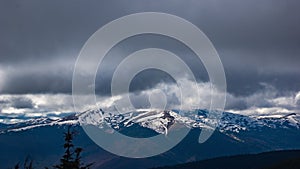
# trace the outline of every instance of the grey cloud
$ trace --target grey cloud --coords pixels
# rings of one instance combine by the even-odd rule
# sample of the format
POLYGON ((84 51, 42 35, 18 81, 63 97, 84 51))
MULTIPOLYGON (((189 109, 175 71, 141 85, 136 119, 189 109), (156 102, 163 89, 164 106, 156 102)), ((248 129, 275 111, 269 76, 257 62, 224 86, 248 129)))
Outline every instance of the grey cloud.
POLYGON ((20 98, 13 98, 15 99, 11 100, 12 104, 13 107, 18 109, 21 108, 28 108, 30 109, 34 107, 32 100, 31 100, 27 98, 22 98, 22 97, 20 98))
MULTIPOLYGON (((251 94, 247 95, 242 95, 238 96, 231 93, 227 93, 225 111, 228 111, 243 114, 252 114, 254 115, 258 113, 269 113, 274 114, 279 113, 281 114, 294 112, 295 113, 299 113, 299 102, 300 94, 292 92, 283 92, 272 86, 268 84, 262 83, 260 85, 262 89, 251 94)), ((192 105, 198 105, 198 107, 204 109, 208 109, 210 105, 210 95, 211 97, 210 84, 208 83, 198 83, 200 98, 198 102, 199 96, 196 89, 190 86, 187 92, 189 96, 188 98, 183 98, 182 103, 179 99, 178 90, 177 85, 173 84, 160 83, 152 89, 144 90, 143 92, 135 93, 130 93, 130 97, 133 104, 137 108, 150 108, 149 99, 149 95, 157 89, 161 89, 166 94, 167 102, 167 109, 176 109, 182 106, 183 109, 188 108, 192 105), (164 86, 167 86, 167 88, 163 90, 164 86)), ((110 106, 118 103, 118 101, 126 98, 126 96, 122 96, 113 103, 115 104, 109 104, 110 106)), ((188 87, 192 82, 190 81, 186 81, 188 87)), ((217 95, 221 94, 218 90, 218 92, 213 93, 217 95)), ((107 108, 104 104, 102 107, 107 108)))
POLYGON ((17 97, 0 97, 0 104, 2 109, 4 108, 8 108, 10 107, 18 109, 30 109, 34 108, 34 104, 31 99, 23 96, 19 96, 17 97))
MULTIPOLYGON (((7 80, 4 86, 3 93, 18 94, 40 93, 70 93, 71 91, 71 77, 63 74, 61 75, 57 75, 49 73, 47 74, 43 74, 39 72, 32 74, 25 73, 17 74, 13 74, 11 78, 7 80)), ((67 75, 71 75, 71 72, 70 74, 67 75)))
MULTIPOLYGON (((225 2, 221 0, 211 1, 203 1, 193 0, 189 1, 169 0, 160 2, 139 0, 129 1, 92 1, 85 3, 79 0, 71 1, 66 0, 62 1, 58 0, 43 2, 30 0, 25 2, 13 0, 9 1, 2 1, 0 7, 0 68, 6 76, 4 87, 0 93, 71 93, 72 69, 78 54, 85 41, 99 28, 110 21, 124 15, 137 12, 152 11, 171 13, 187 19, 199 27, 211 40, 219 53, 224 66, 228 84, 228 92, 238 96, 247 96, 264 89, 259 83, 263 82, 268 83, 283 91, 299 91, 300 81, 300 68, 300 52, 299 45, 300 34, 299 1, 295 0, 287 1, 273 1, 269 0, 262 2, 260 0, 248 1, 230 0, 225 2), (33 69, 28 71, 29 67, 33 69)), ((191 66, 199 81, 207 81, 208 77, 203 66, 187 49, 177 42, 148 36, 125 41, 129 45, 121 44, 111 52, 111 61, 104 62, 102 73, 97 75, 97 90, 99 94, 107 94, 110 90, 109 86, 112 73, 118 62, 132 51, 146 47, 164 47, 181 56, 191 66)), ((142 90, 151 87, 160 82, 162 77, 166 82, 171 80, 156 71, 150 79, 139 77, 132 85, 132 90, 142 90)))
POLYGON ((300 91, 296 94, 295 99, 296 103, 298 106, 299 108, 300 106, 300 91))
POLYGON ((3 105, 8 103, 8 100, 0 100, 0 105, 3 105))
MULTIPOLYGON (((20 120, 24 120, 36 117, 59 117, 67 115, 73 112, 72 95, 68 94, 30 94, 28 95, 0 95, 0 102, 1 108, 0 113, 0 117, 8 117, 4 119, 8 122, 16 119, 20 120)), ((299 102, 300 94, 291 92, 285 93, 284 94, 273 86, 264 83, 259 85, 261 85, 263 89, 261 90, 246 96, 237 96, 227 92, 227 103, 225 109, 227 111, 243 114, 270 113, 279 113, 283 114, 292 112, 299 113, 299 102)), ((137 108, 150 108, 149 96, 158 89, 159 89, 166 94, 167 104, 167 109, 176 109, 180 108, 185 109, 190 109, 192 105, 198 105, 198 108, 204 108, 208 109, 210 105, 210 83, 204 82, 198 83, 200 98, 196 91, 197 89, 193 87, 191 81, 185 81, 186 85, 183 86, 189 87, 186 94, 190 97, 179 100, 180 94, 177 85, 163 82, 158 84, 152 89, 143 90, 143 91, 128 93, 133 104, 137 108)), ((116 104, 121 100, 126 98, 126 95, 121 95, 117 97, 109 97, 101 95, 97 95, 97 104, 106 111, 114 113, 116 104)), ((86 102, 90 99, 82 99, 84 107, 81 107, 80 110, 83 111, 94 107, 94 103, 86 102)), ((214 92, 214 94, 219 95, 219 92, 214 92)))
POLYGON ((242 99, 240 99, 230 98, 229 100, 227 95, 226 109, 233 110, 244 110, 248 108, 249 108, 246 101, 242 99))
POLYGON ((44 117, 55 118, 70 115, 68 114, 74 113, 71 95, 61 94, 19 94, 17 95, 0 95, 0 123, 12 123, 26 120, 34 118, 44 117))
MULTIPOLYGON (((261 87, 261 89, 251 94, 245 95, 233 95, 230 93, 227 94, 227 102, 226 109, 242 110, 246 110, 252 107, 265 108, 275 107, 274 103, 270 102, 270 99, 273 99, 279 97, 278 91, 274 86, 270 86, 269 84, 262 83, 258 85, 262 86, 261 87)), ((283 95, 287 95, 287 93, 283 93, 285 94, 280 94, 283 95)))
POLYGON ((41 62, 34 62, 30 64, 21 64, 13 66, 8 66, 6 65, 2 66, 2 71, 5 72, 4 79, 5 79, 2 85, 2 93, 18 94, 41 93, 67 93, 71 91, 71 85, 73 66, 74 62, 70 62, 66 61, 62 65, 60 60, 54 62, 49 62, 45 63, 41 62))

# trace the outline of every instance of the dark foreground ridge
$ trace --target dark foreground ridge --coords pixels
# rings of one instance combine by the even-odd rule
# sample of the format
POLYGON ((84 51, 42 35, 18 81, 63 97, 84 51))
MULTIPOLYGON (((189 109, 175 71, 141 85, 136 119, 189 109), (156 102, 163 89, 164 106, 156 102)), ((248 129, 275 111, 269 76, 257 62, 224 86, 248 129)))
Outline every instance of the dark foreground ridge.
POLYGON ((227 157, 223 157, 206 160, 199 161, 176 165, 172 166, 168 166, 156 168, 152 169, 300 169, 300 150, 288 150, 284 151, 275 151, 257 154, 245 155, 240 155, 227 157))

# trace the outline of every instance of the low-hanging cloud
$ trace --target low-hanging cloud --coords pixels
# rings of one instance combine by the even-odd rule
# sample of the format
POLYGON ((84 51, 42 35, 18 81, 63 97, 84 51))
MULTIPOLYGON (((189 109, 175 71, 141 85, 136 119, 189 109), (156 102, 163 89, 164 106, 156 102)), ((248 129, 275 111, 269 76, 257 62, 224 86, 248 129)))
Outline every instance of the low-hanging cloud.
MULTIPOLYGON (((84 111, 95 107, 101 108, 105 111, 113 113, 117 113, 115 106, 129 95, 132 103, 137 109, 142 108, 152 108, 148 98, 159 91, 164 94, 167 102, 165 109, 192 109, 194 108, 209 109, 211 101, 212 94, 217 95, 224 94, 211 87, 210 82, 197 82, 197 89, 194 82, 186 79, 183 86, 188 88, 186 95, 189 95, 181 100, 181 96, 180 89, 176 83, 167 83, 163 82, 158 84, 152 88, 140 91, 132 92, 115 96, 96 95, 97 99, 96 103, 85 102, 85 99, 82 100, 85 106, 78 109, 80 111, 84 111), (193 107, 194 104, 198 107, 193 107), (213 92, 210 90, 216 90, 213 92)), ((27 119, 41 117, 60 117, 74 112, 73 102, 71 94, 26 94, 22 95, 0 95, 0 116, 8 118, 2 118, 2 122, 10 122, 22 119, 27 119)), ((299 113, 300 103, 300 92, 294 93, 291 92, 283 94, 274 87, 268 84, 260 84, 263 86, 263 90, 261 90, 248 96, 236 96, 230 93, 226 92, 226 104, 225 111, 247 115, 267 115, 274 114, 299 113)), ((155 99, 162 99, 160 97, 154 98, 155 99)), ((87 98, 91 96, 83 96, 87 98)))
POLYGON ((12 104, 11 106, 18 109, 25 109, 23 108, 32 109, 34 106, 32 100, 28 98, 24 97, 16 97, 18 98, 14 98, 11 100, 12 104))

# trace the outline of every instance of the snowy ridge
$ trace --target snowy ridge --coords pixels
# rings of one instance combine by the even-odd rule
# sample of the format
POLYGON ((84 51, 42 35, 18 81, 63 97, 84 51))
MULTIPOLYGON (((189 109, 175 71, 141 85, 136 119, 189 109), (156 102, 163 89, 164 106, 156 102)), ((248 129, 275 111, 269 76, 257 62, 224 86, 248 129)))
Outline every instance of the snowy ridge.
POLYGON ((24 122, 7 125, 5 125, 5 127, 0 128, 0 133, 15 132, 27 130, 32 129, 38 127, 48 126, 59 125, 72 125, 79 124, 79 120, 78 122, 77 118, 70 118, 70 115, 69 117, 60 119, 56 119, 56 120, 48 118, 40 118, 36 119, 28 120, 24 122))
POLYGON ((191 128, 209 128, 217 124, 217 129, 221 132, 232 132, 237 133, 242 131, 259 130, 264 127, 275 129, 278 128, 287 128, 300 129, 300 115, 294 113, 288 114, 267 115, 247 116, 225 112, 222 113, 212 112, 209 114, 208 110, 193 110, 189 111, 169 110, 141 109, 134 112, 130 112, 122 114, 114 114, 105 112, 101 110, 89 110, 79 114, 69 116, 59 119, 41 118, 25 121, 25 122, 7 125, 0 125, 0 133, 12 132, 13 131, 19 131, 31 129, 37 127, 69 124, 76 125, 80 124, 87 125, 93 125, 102 128, 106 126, 109 126, 117 130, 124 127, 129 127, 134 124, 138 124, 142 127, 151 129, 160 134, 168 134, 168 131, 174 124, 179 123, 191 128))
POLYGON ((151 129, 161 134, 167 134, 169 128, 175 123, 185 124, 184 125, 190 128, 209 128, 217 124, 218 131, 225 132, 233 132, 237 133, 241 131, 260 129, 260 128, 264 127, 276 129, 277 128, 293 128, 300 129, 300 116, 296 114, 269 116, 247 116, 225 112, 218 115, 214 116, 217 112, 209 112, 213 114, 208 117, 208 110, 195 110, 189 111, 167 110, 148 110, 142 109, 135 112, 131 112, 123 114, 116 114, 116 115, 109 113, 107 114, 102 111, 88 111, 84 113, 84 118, 82 118, 81 124, 90 124, 102 127, 104 123, 106 123, 115 129, 119 129, 121 127, 128 127, 134 124, 138 124, 143 127, 151 129), (221 118, 216 118, 219 116, 221 118))

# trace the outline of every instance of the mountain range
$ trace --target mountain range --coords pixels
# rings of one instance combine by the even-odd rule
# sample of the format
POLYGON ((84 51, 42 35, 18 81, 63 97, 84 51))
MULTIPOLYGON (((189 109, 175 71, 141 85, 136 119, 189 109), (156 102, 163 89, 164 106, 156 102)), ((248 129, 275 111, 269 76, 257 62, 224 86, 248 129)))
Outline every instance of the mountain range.
POLYGON ((53 119, 49 118, 37 118, 14 124, 0 124, 0 147, 1 151, 0 160, 0 165, 4 168, 8 168, 23 160, 27 155, 35 161, 35 165, 39 168, 56 164, 63 153, 63 133, 68 125, 73 125, 78 134, 75 139, 75 144, 84 149, 83 160, 87 162, 95 162, 94 168, 109 169, 126 168, 130 169, 149 168, 214 158, 218 157, 245 154, 249 154, 280 150, 289 150, 300 149, 300 115, 293 113, 289 114, 257 115, 248 116, 226 112, 221 112, 197 109, 198 110, 156 110, 142 109, 132 112, 121 114, 116 114, 97 109, 93 109, 80 113, 70 115, 65 117, 53 119), (80 126, 80 124, 85 124, 94 125, 100 128, 104 125, 110 126, 114 132, 119 132, 126 135, 134 137, 150 137, 159 134, 164 134, 167 138, 169 130, 178 122, 191 129, 187 136, 176 146, 167 152, 154 157, 139 159, 132 159, 118 156, 110 153, 97 146, 86 134, 80 126), (217 123, 217 128, 213 134, 205 143, 199 144, 198 139, 200 133, 203 128, 211 128, 217 123))

